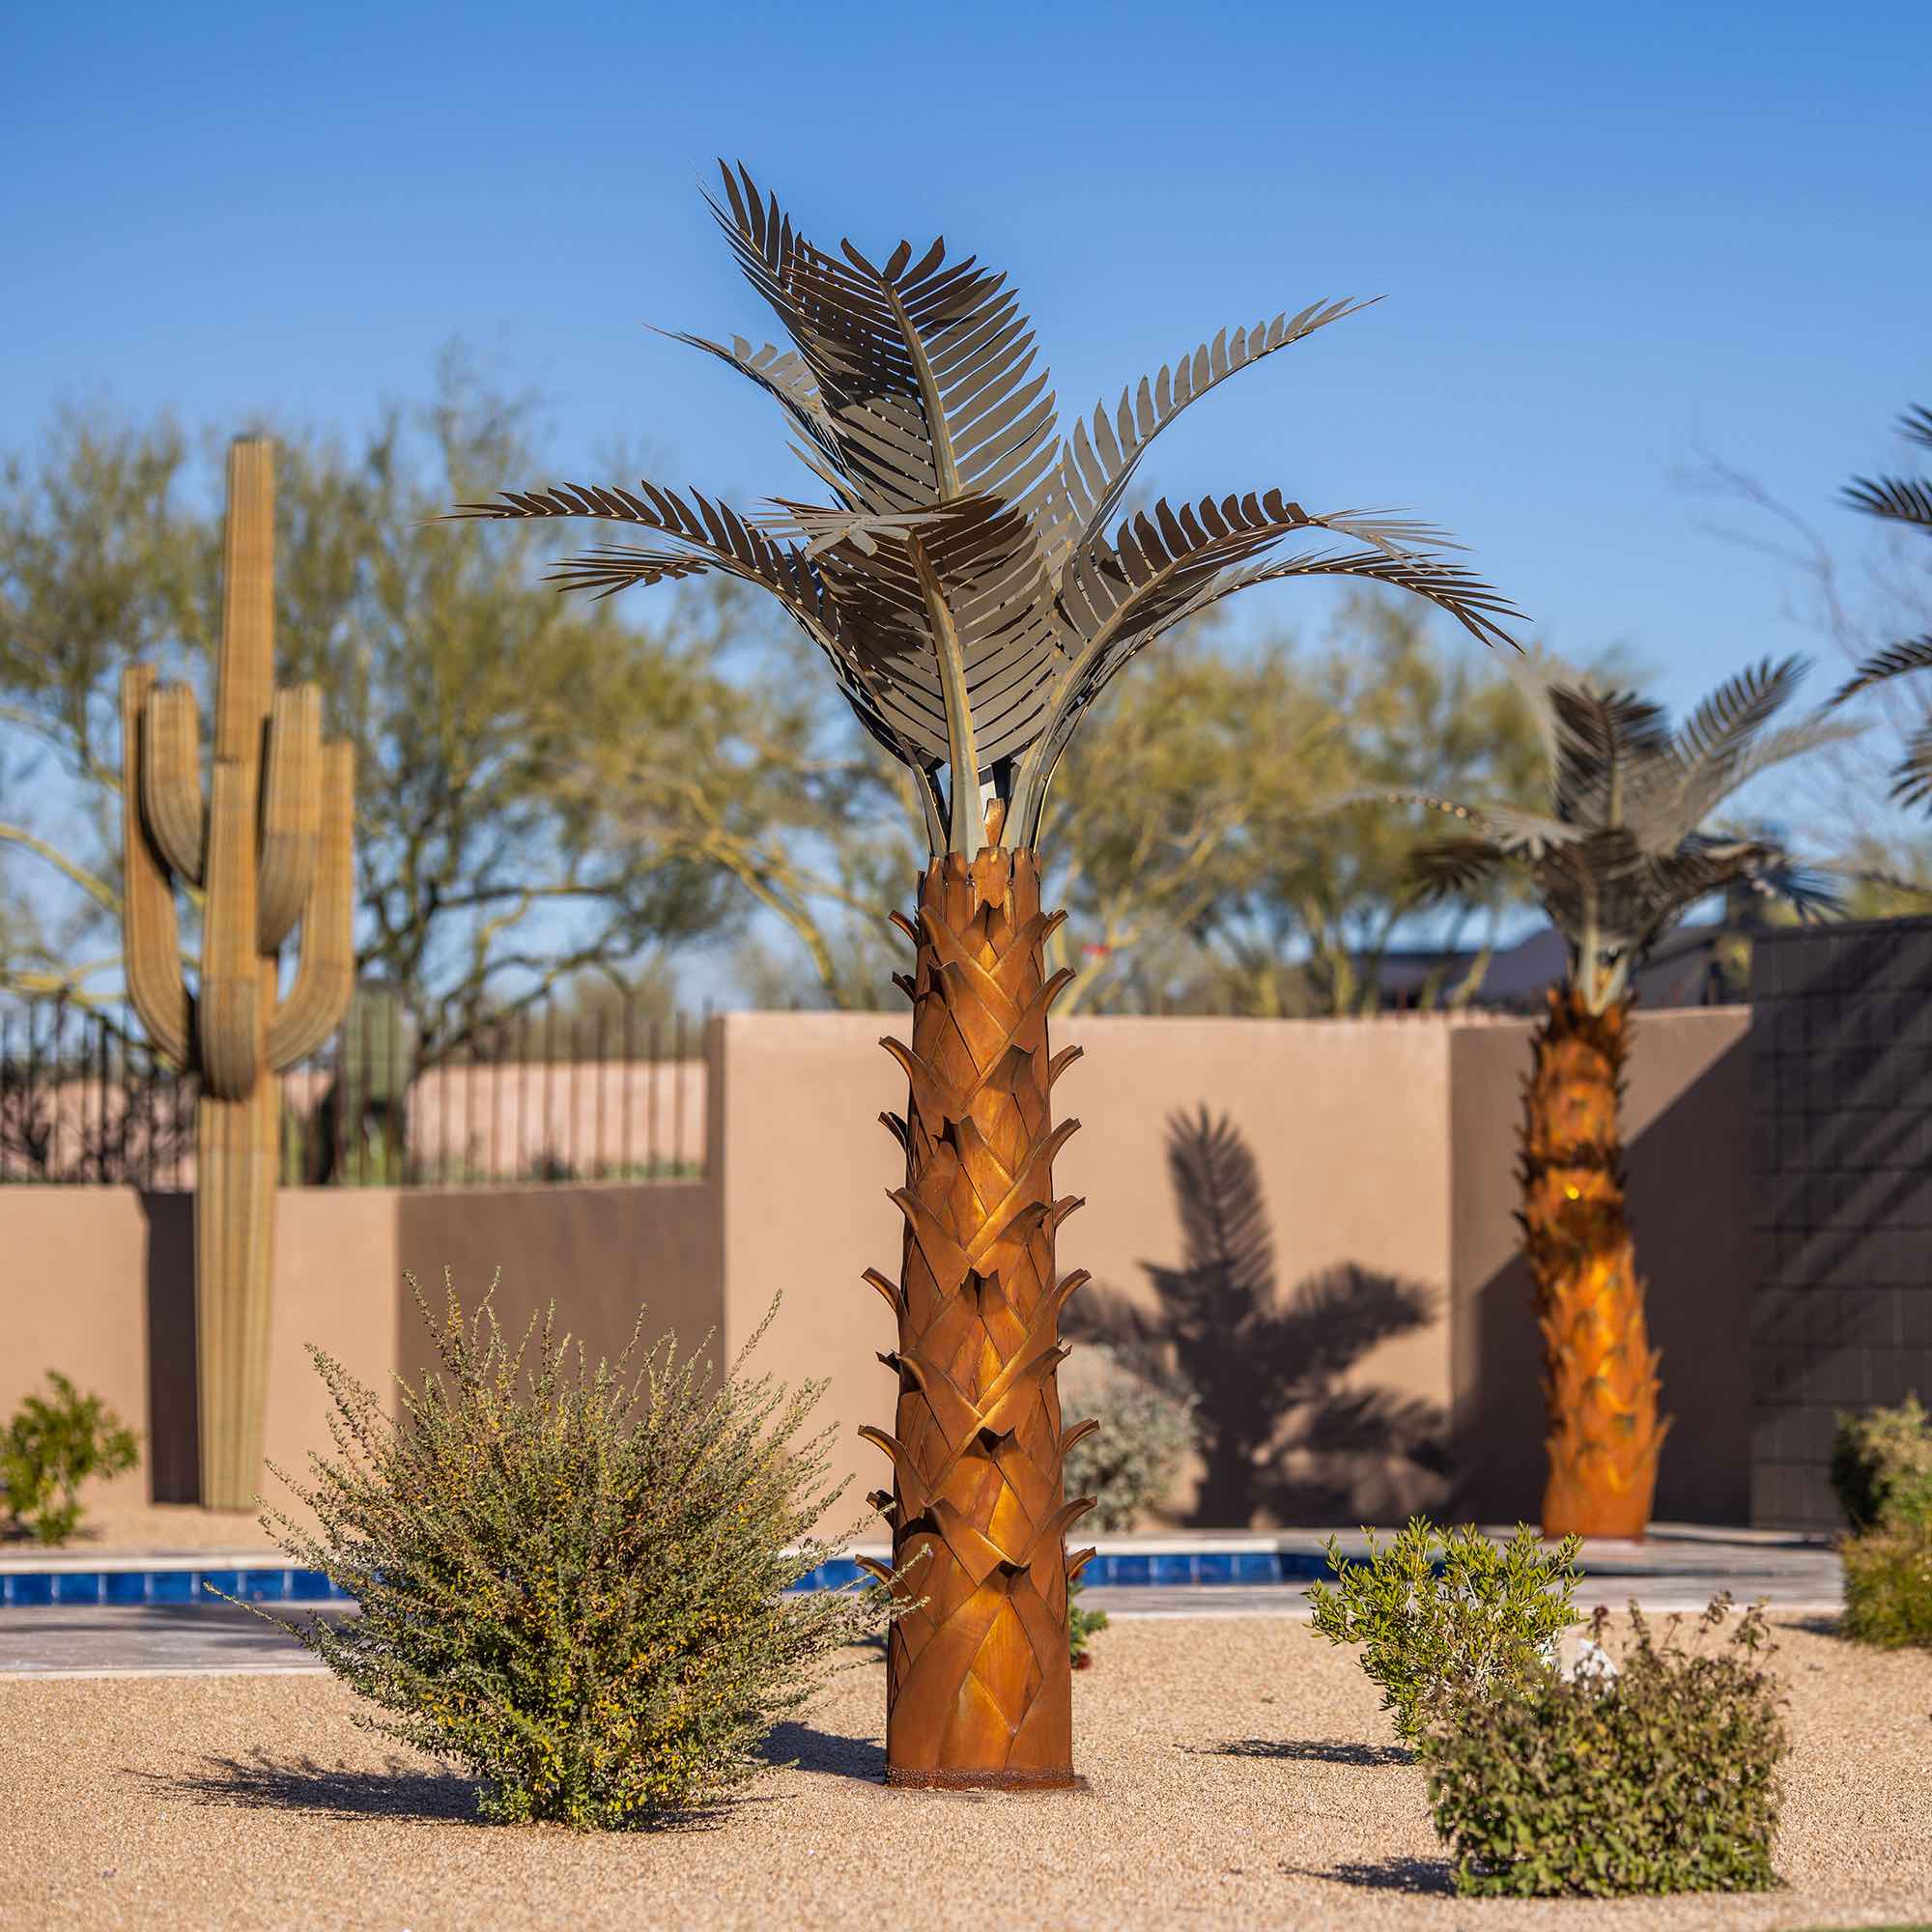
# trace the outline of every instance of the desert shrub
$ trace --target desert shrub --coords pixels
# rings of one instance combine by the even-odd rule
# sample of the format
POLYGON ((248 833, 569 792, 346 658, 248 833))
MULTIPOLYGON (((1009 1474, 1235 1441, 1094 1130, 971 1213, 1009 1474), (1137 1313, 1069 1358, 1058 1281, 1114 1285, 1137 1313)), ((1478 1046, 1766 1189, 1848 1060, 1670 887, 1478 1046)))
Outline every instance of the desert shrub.
MULTIPOLYGON (((1735 1623, 1721 1648, 1685 1647, 1674 1616, 1661 1643, 1633 1604, 1632 1635, 1615 1675, 1534 1675, 1504 1694, 1464 1694, 1446 1703, 1421 1749, 1436 1829, 1452 1852, 1458 1891, 1471 1895, 1593 1895, 1765 1889, 1777 1884, 1771 1861, 1780 1796, 1776 1770, 1788 1747, 1777 1686, 1760 1659, 1771 1649, 1762 1611, 1755 1606, 1735 1623)), ((1727 1619, 1729 1599, 1719 1596, 1699 1621, 1705 1638, 1727 1619)), ((1592 1635, 1602 1644, 1609 1616, 1598 1610, 1592 1635)))
POLYGON ((1932 1525, 1932 1416, 1912 1394, 1900 1406, 1838 1414, 1831 1475, 1847 1518, 1855 1530, 1898 1529, 1914 1524, 1932 1525))
POLYGON ((80 1485, 93 1475, 113 1476, 132 1469, 138 1463, 138 1439, 96 1395, 81 1395, 72 1381, 58 1372, 48 1371, 51 1398, 30 1393, 0 1435, 0 1480, 10 1531, 51 1546, 66 1542, 74 1532, 84 1516, 77 1497, 80 1485))
POLYGON ((888 1613, 881 1590, 785 1592, 840 1547, 811 1534, 838 1491, 824 1488, 829 1432, 797 1440, 824 1384, 786 1389, 742 1371, 768 1320, 722 1378, 668 1337, 641 1353, 642 1316, 623 1356, 590 1370, 545 1317, 511 1350, 488 1301, 467 1321, 452 1287, 440 1323, 411 1278, 440 1364, 403 1388, 402 1419, 320 1350, 310 1351, 332 1402, 336 1460, 315 1457, 312 1487, 288 1483, 318 1520, 313 1534, 277 1510, 263 1518, 294 1561, 321 1570, 359 1601, 361 1614, 339 1622, 284 1623, 329 1669, 388 1715, 361 1722, 465 1768, 480 1778, 483 1814, 501 1821, 554 1820, 581 1830, 646 1824, 716 1804, 767 1767, 760 1749, 778 1717, 807 1696, 836 1648, 876 1628, 888 1613))
POLYGON ((1110 1619, 1105 1611, 1079 1607, 1077 1601, 1083 1586, 1076 1580, 1069 1586, 1068 1630, 1070 1661, 1074 1668, 1088 1667, 1092 1662, 1090 1647, 1092 1635, 1108 1626, 1110 1619))
POLYGON ((1064 1467, 1066 1495, 1094 1497, 1096 1505, 1085 1520, 1089 1527, 1105 1531, 1130 1530, 1170 1492, 1182 1461, 1196 1443, 1192 1403, 1153 1384, 1104 1345, 1085 1345, 1076 1351, 1059 1377, 1063 1410, 1071 1417, 1095 1419, 1101 1426, 1067 1449, 1064 1467))
POLYGON ((1840 1547, 1845 1599, 1841 1627, 1848 1637, 1881 1647, 1932 1646, 1932 1524, 1919 1522, 1894 1530, 1881 1530, 1847 1539, 1840 1547))
POLYGON ((1361 1646, 1363 1671, 1383 1690, 1383 1708, 1392 1712, 1399 1738, 1418 1744, 1446 1699, 1461 1693, 1496 1696, 1542 1677, 1559 1634, 1577 1620, 1571 1602, 1581 1574, 1576 1566, 1577 1538, 1547 1548, 1530 1526, 1520 1523, 1511 1542, 1499 1548, 1471 1525, 1443 1531, 1418 1516, 1384 1546, 1370 1531, 1367 1559, 1348 1559, 1332 1536, 1325 1547, 1336 1586, 1310 1585, 1314 1630, 1335 1643, 1361 1646))

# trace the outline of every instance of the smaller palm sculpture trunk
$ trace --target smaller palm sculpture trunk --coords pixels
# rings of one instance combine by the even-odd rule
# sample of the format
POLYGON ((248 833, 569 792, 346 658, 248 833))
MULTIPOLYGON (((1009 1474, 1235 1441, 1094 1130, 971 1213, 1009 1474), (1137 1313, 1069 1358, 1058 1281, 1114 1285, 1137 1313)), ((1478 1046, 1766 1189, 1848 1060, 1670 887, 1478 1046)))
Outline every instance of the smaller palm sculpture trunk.
POLYGON ((209 1507, 243 1510, 254 1503, 262 1449, 270 1312, 270 1270, 279 1132, 279 1090, 271 1074, 317 1050, 340 1020, 352 984, 352 751, 322 741, 320 695, 314 686, 273 691, 272 469, 270 443, 250 438, 231 445, 213 760, 204 805, 195 699, 186 686, 157 687, 151 667, 130 667, 123 676, 125 898, 124 940, 128 992, 157 1052, 201 1077, 197 1112, 196 1300, 201 1499, 209 1507), (175 879, 204 892, 199 989, 190 993, 184 974, 174 900, 175 879), (298 972, 286 997, 279 997, 279 950, 299 919, 302 935, 298 972))
POLYGON ((899 1350, 886 1360, 901 1378, 895 1435, 865 1430, 892 1458, 895 1489, 873 1498, 895 1524, 895 1566, 906 1570, 924 1605, 895 1624, 890 1640, 888 1758, 891 1781, 924 1784, 1064 1785, 1071 1781, 1071 1672, 1066 1632, 1067 1584, 1092 1551, 1065 1556, 1064 1530, 1089 1504, 1063 1496, 1063 1452, 1094 1424, 1064 1432, 1056 1385, 1059 1311, 1087 1276, 1056 1273, 1055 1229, 1077 1203, 1053 1197, 1052 1157, 1079 1123, 1051 1124, 1050 1086, 1079 1050, 1049 1056, 1046 1012, 1069 974, 1044 975, 1043 945, 1060 919, 1043 915, 1034 854, 984 848, 973 863, 950 853, 928 867, 919 895, 911 1047, 884 1041, 910 1079, 908 1116, 887 1118, 907 1151, 907 1184, 894 1196, 907 1219, 900 1286, 868 1275, 898 1315, 899 1350))
POLYGON ((1594 1014, 1575 984, 1549 990, 1548 1011, 1532 1041, 1532 1069, 1525 1083, 1520 1177, 1525 1204, 1520 1215, 1545 1345, 1548 1473, 1542 1513, 1544 1534, 1641 1539, 1649 1519, 1666 1421, 1659 1418, 1660 1352, 1650 1347, 1632 1231, 1627 1218, 1619 1119, 1632 1006, 1626 998, 1594 1014))

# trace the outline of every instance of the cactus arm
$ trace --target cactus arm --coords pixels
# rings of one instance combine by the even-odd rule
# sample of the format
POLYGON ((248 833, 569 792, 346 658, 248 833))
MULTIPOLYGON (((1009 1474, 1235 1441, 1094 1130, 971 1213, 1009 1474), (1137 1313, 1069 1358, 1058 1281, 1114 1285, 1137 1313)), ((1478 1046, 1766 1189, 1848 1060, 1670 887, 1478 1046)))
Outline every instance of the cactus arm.
POLYGON ((170 871, 196 886, 203 884, 207 828, 199 767, 199 725, 194 695, 186 686, 163 686, 151 691, 146 701, 140 796, 154 838, 170 871))
POLYGON ((257 924, 255 832, 257 801, 254 766, 216 756, 212 777, 199 1025, 200 1059, 208 1094, 220 1100, 247 1098, 261 1070, 263 1038, 262 962, 255 944, 257 924))
POLYGON ((152 667, 134 666, 125 670, 122 678, 124 884, 123 903, 124 969, 128 994, 158 1053, 178 1065, 187 1065, 194 1033, 194 1008, 183 974, 172 885, 165 861, 151 838, 142 810, 145 701, 156 678, 152 667))
POLYGON ((318 857, 302 920, 298 964, 295 982, 270 1020, 268 1042, 268 1062, 278 1069, 286 1068, 319 1049, 342 1019, 354 981, 352 838, 354 806, 354 752, 346 743, 323 747, 318 857))
POLYGON ((273 694, 263 784, 256 941, 262 953, 272 954, 286 938, 307 902, 317 861, 322 703, 316 686, 306 685, 273 694))

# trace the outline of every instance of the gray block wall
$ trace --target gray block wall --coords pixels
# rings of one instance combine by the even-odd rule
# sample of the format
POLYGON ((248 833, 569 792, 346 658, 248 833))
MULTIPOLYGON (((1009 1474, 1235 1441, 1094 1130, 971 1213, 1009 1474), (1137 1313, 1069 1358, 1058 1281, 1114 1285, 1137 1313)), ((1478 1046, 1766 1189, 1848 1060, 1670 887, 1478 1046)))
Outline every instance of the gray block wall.
POLYGON ((1757 1285, 1750 1300, 1751 1520, 1759 1526, 1828 1531, 1842 1525, 1828 1467, 1837 1411, 1898 1402, 1910 1391, 1932 1401, 1932 918, 1756 933, 1751 979, 1749 1195, 1757 1285))

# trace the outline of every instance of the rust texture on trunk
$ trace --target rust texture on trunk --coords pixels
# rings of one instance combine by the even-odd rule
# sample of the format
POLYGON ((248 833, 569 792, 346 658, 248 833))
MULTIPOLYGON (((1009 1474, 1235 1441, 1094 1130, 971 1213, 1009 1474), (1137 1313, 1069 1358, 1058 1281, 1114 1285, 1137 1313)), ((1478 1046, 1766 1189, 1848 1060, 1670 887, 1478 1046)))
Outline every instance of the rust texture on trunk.
POLYGON ((1620 1121, 1623 1071, 1632 1024, 1629 999, 1593 1015, 1575 987, 1550 990, 1548 1013, 1533 1037, 1533 1066, 1524 1087, 1521 1165, 1525 1248, 1536 1286, 1544 1344, 1548 1468, 1541 1523, 1546 1536, 1642 1538, 1649 1519, 1666 1419, 1658 1416, 1660 1352, 1650 1347, 1625 1197, 1620 1121))
POLYGON ((915 941, 912 1044, 885 1041, 909 1077, 908 1114, 886 1119, 906 1149, 906 1185, 893 1195, 907 1222, 900 1284, 869 1274, 898 1317, 898 1350, 883 1358, 899 1378, 895 1432, 863 1431, 891 1457, 895 1488, 872 1498, 892 1521, 902 1593, 924 1603, 894 1623, 889 1647, 888 1768, 891 1782, 1011 1788, 1073 1783, 1066 1585, 1086 1554, 1067 1560, 1064 1532, 1089 1504, 1063 1495, 1064 1449, 1085 1430, 1064 1430, 1057 1390, 1059 1312, 1085 1274, 1056 1275, 1055 1229, 1078 1202, 1053 1196, 1052 1158, 1078 1122, 1052 1126, 1048 1089, 1078 1049, 1049 1057, 1046 1014, 1066 975, 1044 976, 1043 944, 1060 919, 1042 916, 1034 855, 988 848, 971 863, 954 853, 934 861, 921 882, 915 941))

